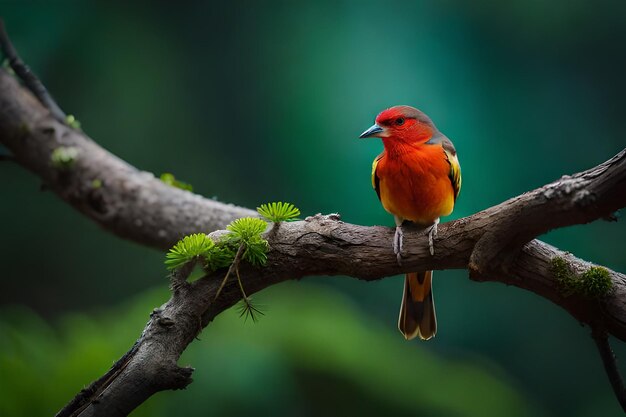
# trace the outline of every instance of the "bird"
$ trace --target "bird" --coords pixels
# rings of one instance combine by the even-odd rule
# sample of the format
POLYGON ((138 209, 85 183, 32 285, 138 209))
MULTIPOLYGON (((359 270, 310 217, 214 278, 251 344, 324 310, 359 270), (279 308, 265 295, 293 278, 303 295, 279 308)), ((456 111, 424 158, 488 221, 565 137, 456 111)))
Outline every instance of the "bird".
MULTIPOLYGON (((426 114, 411 106, 401 105, 388 108, 378 114, 373 125, 361 134, 359 138, 381 138, 385 149, 373 161, 371 175, 372 184, 384 209, 394 216, 396 227, 392 247, 398 263, 402 263, 403 239, 403 223, 411 222, 428 232, 430 254, 434 256, 434 239, 440 218, 452 212, 461 188, 461 170, 456 150, 451 140, 441 133, 426 114)), ((418 336, 423 340, 430 339, 436 335, 437 325, 432 288, 433 271, 405 273, 404 288, 397 327, 406 339, 410 340, 418 336)))

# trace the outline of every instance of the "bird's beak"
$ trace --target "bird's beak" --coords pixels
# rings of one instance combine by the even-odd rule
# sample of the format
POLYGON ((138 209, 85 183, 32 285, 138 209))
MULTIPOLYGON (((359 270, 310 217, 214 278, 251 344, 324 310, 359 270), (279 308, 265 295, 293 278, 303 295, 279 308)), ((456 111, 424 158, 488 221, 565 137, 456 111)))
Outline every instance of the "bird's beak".
POLYGON ((362 133, 359 137, 359 138, 364 139, 362 138, 379 137, 383 137, 387 136, 384 133, 384 129, 377 124, 375 124, 362 133))

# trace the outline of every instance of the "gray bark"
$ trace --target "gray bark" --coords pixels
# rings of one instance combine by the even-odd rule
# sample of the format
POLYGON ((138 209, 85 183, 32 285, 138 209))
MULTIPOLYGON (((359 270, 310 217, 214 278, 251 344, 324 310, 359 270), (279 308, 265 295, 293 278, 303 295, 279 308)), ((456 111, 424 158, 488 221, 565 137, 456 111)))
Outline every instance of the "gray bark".
POLYGON ((139 170, 99 146, 85 134, 58 121, 35 97, 4 70, 0 70, 0 142, 10 150, 17 162, 40 177, 44 184, 72 206, 107 230, 123 238, 160 249, 167 249, 183 236, 197 232, 210 232, 224 227, 234 219, 247 216, 256 216, 256 211, 219 202, 167 185, 148 172, 139 170), (60 169, 53 166, 51 159, 52 152, 59 147, 74 147, 78 153, 76 160, 68 169, 60 169), (93 185, 94 179, 102 183, 98 188, 93 185))

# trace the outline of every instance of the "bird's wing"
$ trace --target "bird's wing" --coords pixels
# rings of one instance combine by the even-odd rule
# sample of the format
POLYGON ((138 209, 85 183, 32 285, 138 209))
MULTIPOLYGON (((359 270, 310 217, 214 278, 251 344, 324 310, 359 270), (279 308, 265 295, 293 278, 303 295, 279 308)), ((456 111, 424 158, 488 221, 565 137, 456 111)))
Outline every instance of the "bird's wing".
POLYGON ((457 155, 456 150, 451 140, 439 132, 431 139, 427 143, 433 144, 441 144, 447 160, 450 165, 450 170, 448 175, 452 184, 454 192, 454 198, 456 199, 460 191, 462 183, 461 170, 457 155))
POLYGON ((462 182, 460 162, 458 160, 457 154, 453 144, 450 140, 446 138, 442 143, 442 146, 446 155, 447 159, 450 164, 450 168, 449 177, 452 183, 454 191, 455 201, 461 189, 462 182))
POLYGON ((378 163, 383 157, 384 153, 379 154, 374 160, 372 164, 372 171, 371 175, 372 185, 376 192, 379 199, 380 201, 380 180, 378 176, 376 171, 378 163))

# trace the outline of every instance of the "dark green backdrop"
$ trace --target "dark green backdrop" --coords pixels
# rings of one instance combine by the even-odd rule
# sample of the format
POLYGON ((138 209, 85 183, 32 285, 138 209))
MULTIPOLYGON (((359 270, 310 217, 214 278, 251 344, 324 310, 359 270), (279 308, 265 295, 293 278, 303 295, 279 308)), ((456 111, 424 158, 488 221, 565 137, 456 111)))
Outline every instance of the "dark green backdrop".
MULTIPOLYGON (((189 2, 177 5, 167 1, 126 4, 122 2, 0 1, 0 12, 22 57, 43 80, 64 109, 81 120, 83 129, 103 146, 138 167, 155 173, 172 172, 203 195, 249 207, 281 199, 298 204, 304 215, 339 211, 346 222, 392 225, 394 220, 381 208, 370 184, 370 162, 383 145, 356 139, 381 109, 396 104, 411 104, 425 111, 456 144, 463 170, 463 187, 453 218, 465 216, 567 174, 589 168, 613 156, 626 144, 626 4, 622 1, 394 1, 347 1, 189 2)), ((312 278, 271 288, 256 298, 269 309, 260 324, 244 323, 229 311, 207 329, 181 360, 196 367, 195 382, 186 391, 160 394, 139 409, 135 415, 290 415, 606 416, 620 413, 587 330, 549 302, 515 288, 470 282, 465 271, 436 272, 435 289, 440 330, 434 341, 406 343, 394 327, 402 288, 400 276, 369 284, 346 278, 312 278)), ((1 264, 0 319, 0 415, 51 415, 84 385, 102 373, 137 337, 151 309, 168 298, 163 254, 110 236, 49 193, 39 191, 39 179, 17 166, 0 163, 1 264)), ((589 260, 626 272, 625 223, 597 223, 552 232, 543 239, 589 260)))

